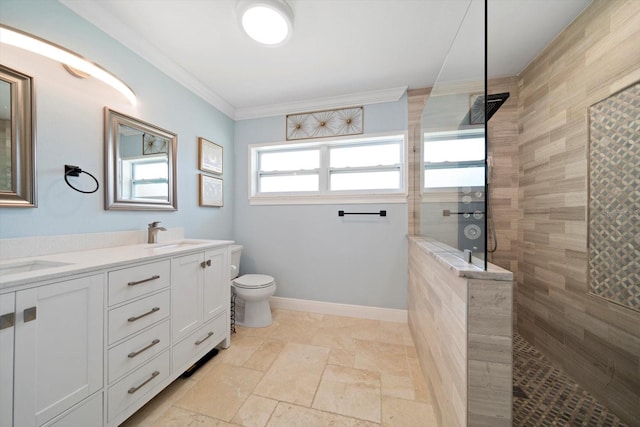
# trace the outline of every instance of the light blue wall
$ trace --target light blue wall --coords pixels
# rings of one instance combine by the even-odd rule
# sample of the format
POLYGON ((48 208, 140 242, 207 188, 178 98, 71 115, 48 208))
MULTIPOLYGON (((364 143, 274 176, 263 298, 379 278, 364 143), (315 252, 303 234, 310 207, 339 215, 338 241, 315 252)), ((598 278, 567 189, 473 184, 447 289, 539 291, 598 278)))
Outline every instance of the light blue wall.
POLYGON ((81 80, 71 76, 56 62, 10 47, 0 46, 0 63, 35 77, 37 100, 37 172, 38 208, 0 208, 0 238, 144 229, 151 220, 160 220, 166 227, 184 227, 186 236, 191 237, 230 239, 233 226, 234 124, 232 120, 56 1, 2 0, 0 7, 0 22, 36 35, 73 50, 99 64, 124 80, 137 93, 138 103, 135 108, 119 93, 94 79, 81 80), (103 110, 105 106, 128 115, 136 117, 178 134, 178 212, 141 212, 105 211, 103 199, 103 110), (223 146, 225 155, 224 174, 225 206, 221 208, 198 207, 197 139, 200 135, 223 146), (100 180, 101 188, 97 193, 87 195, 75 192, 65 185, 63 174, 65 164, 77 165, 95 175, 100 180))
MULTIPOLYGON (((241 273, 261 273, 273 275, 277 282, 277 296, 328 302, 400 309, 406 309, 407 265, 407 204, 251 206, 248 200, 248 145, 259 143, 285 141, 285 118, 280 116, 236 122, 235 140, 236 148, 235 166, 236 170, 234 239, 244 247, 241 265, 241 273), (387 210, 387 217, 338 217, 336 212, 341 209, 347 211, 368 211, 387 210)), ((408 120, 406 96, 399 101, 365 106, 364 115, 365 133, 378 133, 390 131, 406 131, 408 120)))

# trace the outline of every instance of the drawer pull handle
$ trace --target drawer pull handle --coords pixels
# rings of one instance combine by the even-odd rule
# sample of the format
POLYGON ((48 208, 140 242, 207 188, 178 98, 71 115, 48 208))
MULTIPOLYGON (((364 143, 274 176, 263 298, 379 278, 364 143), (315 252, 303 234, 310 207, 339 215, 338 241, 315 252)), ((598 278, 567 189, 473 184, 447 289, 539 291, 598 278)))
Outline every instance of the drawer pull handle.
POLYGON ((133 394, 152 380, 161 373, 158 371, 154 371, 151 375, 151 377, 146 380, 141 384, 139 386, 133 387, 128 390, 128 394, 133 394))
POLYGON ((210 259, 206 261, 202 261, 200 264, 200 265, 202 268, 206 268, 207 266, 211 266, 212 263, 210 259))
POLYGON ((212 263, 210 258, 209 260, 206 261, 207 266, 208 266, 210 267, 212 263))
POLYGON ((36 306, 25 309, 23 312, 23 317, 24 323, 26 323, 35 320, 37 317, 37 308, 36 306))
POLYGON ((132 352, 128 354, 128 358, 133 358, 140 354, 159 343, 160 343, 160 340, 158 339, 154 339, 150 344, 139 350, 132 352))
POLYGON ((0 330, 6 329, 14 326, 15 322, 15 313, 8 313, 1 316, 0 317, 0 330))
POLYGON ((160 308, 158 307, 153 307, 150 311, 140 315, 128 318, 128 322, 133 322, 145 317, 160 310, 160 308))
POLYGON ((161 278, 160 277, 159 275, 155 275, 151 277, 149 277, 149 278, 137 281, 128 282, 128 286, 133 286, 147 282, 161 278))
POLYGON ((214 332, 208 332, 207 336, 204 338, 195 342, 195 345, 199 345, 201 344, 209 338, 214 335, 214 332))

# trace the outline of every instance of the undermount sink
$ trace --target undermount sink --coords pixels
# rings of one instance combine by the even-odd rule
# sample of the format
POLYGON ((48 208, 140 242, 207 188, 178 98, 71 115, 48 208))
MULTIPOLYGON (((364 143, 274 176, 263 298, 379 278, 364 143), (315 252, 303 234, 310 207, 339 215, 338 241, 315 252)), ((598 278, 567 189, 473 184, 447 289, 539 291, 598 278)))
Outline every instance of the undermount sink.
POLYGON ((31 260, 33 261, 28 261, 5 264, 6 265, 0 265, 0 275, 3 276, 46 269, 69 265, 69 263, 56 262, 37 260, 31 260))
POLYGON ((183 240, 181 241, 170 242, 165 244, 151 244, 153 245, 149 248, 154 251, 159 251, 179 249, 190 247, 196 245, 202 244, 202 241, 197 241, 183 240))

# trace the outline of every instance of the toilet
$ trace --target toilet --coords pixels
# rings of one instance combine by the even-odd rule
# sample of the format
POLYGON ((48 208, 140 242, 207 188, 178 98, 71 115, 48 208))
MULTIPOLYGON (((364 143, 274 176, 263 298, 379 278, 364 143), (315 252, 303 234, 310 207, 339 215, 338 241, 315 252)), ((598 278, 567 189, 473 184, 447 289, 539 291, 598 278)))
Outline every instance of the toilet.
POLYGON ((235 320, 238 325, 246 327, 265 327, 271 325, 272 321, 269 299, 275 292, 276 288, 276 284, 274 278, 270 276, 261 274, 246 274, 238 277, 239 272, 241 252, 243 247, 242 245, 231 245, 231 285, 233 294, 236 296, 235 307, 235 320))

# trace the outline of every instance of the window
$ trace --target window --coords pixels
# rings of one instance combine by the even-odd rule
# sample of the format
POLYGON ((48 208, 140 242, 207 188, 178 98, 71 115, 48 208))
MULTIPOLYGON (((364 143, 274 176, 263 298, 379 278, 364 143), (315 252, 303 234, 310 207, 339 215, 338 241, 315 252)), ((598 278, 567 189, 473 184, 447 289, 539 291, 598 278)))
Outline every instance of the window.
POLYGON ((356 145, 342 146, 329 146, 329 187, 330 191, 349 190, 400 190, 402 186, 401 174, 402 170, 402 145, 399 141, 376 143, 361 143, 356 145))
POLYGON ((424 133, 424 158, 423 191, 455 187, 472 187, 485 185, 485 146, 484 129, 475 129, 471 130, 431 133, 424 133))
POLYGON ((259 166, 258 179, 258 188, 260 193, 303 192, 317 192, 319 188, 320 148, 302 148, 295 150, 262 151, 258 153, 259 166))
POLYGON ((130 199, 159 199, 166 200, 168 196, 168 162, 166 155, 158 157, 151 157, 128 159, 122 159, 122 197, 130 199))
POLYGON ((405 199, 405 164, 404 135, 392 135, 353 139, 345 139, 305 143, 250 146, 251 176, 251 203, 318 203, 335 201, 364 202, 373 197, 379 202, 381 197, 394 198, 396 202, 405 199))

